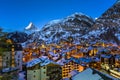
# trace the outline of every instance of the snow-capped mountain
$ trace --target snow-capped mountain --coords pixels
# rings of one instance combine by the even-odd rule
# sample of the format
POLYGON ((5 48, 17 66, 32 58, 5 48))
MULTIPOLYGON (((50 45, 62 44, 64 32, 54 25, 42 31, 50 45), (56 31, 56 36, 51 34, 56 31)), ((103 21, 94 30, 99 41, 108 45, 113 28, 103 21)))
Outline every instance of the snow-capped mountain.
POLYGON ((110 42, 111 42, 119 44, 120 42, 120 0, 118 0, 113 6, 106 11, 97 19, 96 19, 95 23, 91 29, 91 31, 87 34, 83 36, 82 37, 84 38, 94 40, 92 39, 99 40, 104 40, 110 42))
POLYGON ((22 47, 28 47, 28 45, 34 42, 38 43, 38 45, 40 41, 39 36, 40 38, 40 32, 38 31, 40 31, 38 27, 36 27, 31 21, 28 26, 24 28, 24 32, 27 33, 28 37, 27 35, 27 41, 26 41, 22 43, 22 47))
POLYGON ((24 31, 26 31, 24 32, 28 34, 28 39, 27 43, 31 42, 35 42, 36 40, 36 43, 39 39, 40 35, 39 31, 41 30, 37 27, 36 27, 31 21, 27 27, 25 27, 24 31))
POLYGON ((32 31, 37 30, 37 28, 31 21, 27 27, 25 27, 25 30, 29 30, 32 31))
POLYGON ((46 41, 49 42, 58 42, 62 39, 67 39, 69 37, 78 38, 87 33, 92 26, 93 26, 94 22, 94 20, 92 18, 81 13, 76 13, 74 14, 73 14, 67 17, 62 19, 56 20, 51 21, 44 26, 40 32, 41 36, 40 38, 41 38, 46 41))
MULTIPOLYGON (((31 33, 29 37, 30 37, 29 41, 33 42, 34 41, 40 42, 41 41, 49 43, 57 43, 62 40, 68 40, 69 36, 70 37, 74 38, 74 43, 78 43, 78 45, 81 41, 84 42, 88 42, 103 41, 112 42, 118 44, 120 44, 120 0, 118 0, 115 4, 106 11, 99 17, 96 19, 95 20, 88 16, 81 13, 76 13, 69 16, 65 18, 51 21, 44 26, 43 27, 40 31, 35 31, 32 33, 31 33)), ((26 27, 26 29, 30 30, 35 28, 36 29, 33 25, 32 27, 32 23, 30 23, 29 26, 26 27)))

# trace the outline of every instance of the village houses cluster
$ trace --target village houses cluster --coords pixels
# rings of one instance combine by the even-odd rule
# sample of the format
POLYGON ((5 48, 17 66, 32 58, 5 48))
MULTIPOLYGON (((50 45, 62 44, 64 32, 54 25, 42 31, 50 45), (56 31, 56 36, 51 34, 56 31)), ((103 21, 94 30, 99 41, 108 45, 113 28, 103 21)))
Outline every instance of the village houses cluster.
POLYGON ((103 72, 101 71, 105 71, 108 74, 116 78, 120 78, 120 47, 115 45, 111 43, 103 42, 99 42, 88 44, 89 43, 83 44, 75 44, 68 42, 67 42, 63 41, 65 42, 60 42, 60 44, 42 44, 38 46, 37 47, 36 43, 29 44, 26 48, 23 48, 19 43, 13 44, 10 45, 11 49, 8 51, 3 52, 3 53, 0 57, 0 68, 1 72, 0 74, 4 76, 5 75, 10 73, 12 75, 16 74, 16 77, 18 77, 19 72, 25 71, 24 72, 24 79, 27 80, 66 80, 67 78, 75 80, 74 79, 75 75, 76 75, 79 73, 83 72, 88 68, 94 69, 103 72))

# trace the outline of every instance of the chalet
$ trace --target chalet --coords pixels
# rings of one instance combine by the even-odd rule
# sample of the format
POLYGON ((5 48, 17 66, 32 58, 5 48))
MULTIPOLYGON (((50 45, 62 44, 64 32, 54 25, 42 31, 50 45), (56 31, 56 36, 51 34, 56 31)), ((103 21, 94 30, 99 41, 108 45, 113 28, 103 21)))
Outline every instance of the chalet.
POLYGON ((66 77, 70 78, 71 77, 70 72, 74 70, 77 70, 79 72, 83 71, 85 69, 84 66, 83 66, 76 62, 78 61, 72 59, 72 58, 66 61, 66 62, 62 67, 62 78, 68 78, 66 77))
POLYGON ((115 59, 113 55, 109 54, 101 54, 101 63, 105 64, 114 65, 115 63, 115 59))
POLYGON ((115 55, 115 67, 120 68, 120 55, 115 55))
POLYGON ((89 56, 93 57, 91 56, 96 56, 96 55, 98 51, 97 47, 95 46, 91 46, 87 48, 89 49, 88 50, 89 54, 88 52, 89 56))
POLYGON ((109 54, 101 54, 101 59, 100 57, 101 61, 101 68, 102 68, 106 70, 110 70, 109 69, 114 67, 115 61, 115 57, 113 55, 109 54))
POLYGON ((47 58, 40 57, 42 58, 38 58, 33 60, 29 62, 28 61, 26 65, 27 67, 27 80, 57 80, 58 78, 58 80, 62 79, 62 74, 61 76, 62 69, 61 71, 61 66, 56 63, 52 61, 47 58))
POLYGON ((62 70, 61 66, 52 61, 48 60, 45 60, 44 62, 40 64, 41 66, 41 80, 58 80, 62 79, 62 70))
POLYGON ((40 67, 39 63, 43 61, 42 60, 38 58, 36 59, 34 59, 26 63, 27 73, 27 80, 41 80, 40 77, 40 67))

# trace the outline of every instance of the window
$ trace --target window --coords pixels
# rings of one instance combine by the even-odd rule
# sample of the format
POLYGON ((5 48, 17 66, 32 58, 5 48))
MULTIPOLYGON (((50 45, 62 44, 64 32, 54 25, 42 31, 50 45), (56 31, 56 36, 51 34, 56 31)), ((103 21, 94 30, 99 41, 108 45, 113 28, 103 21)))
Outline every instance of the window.
POLYGON ((8 57, 5 58, 8 59, 8 57))
POLYGON ((16 51, 15 54, 16 55, 17 55, 16 51))
POLYGON ((18 61, 18 65, 19 67, 19 63, 18 61))
POLYGON ((20 55, 17 57, 20 58, 20 55))
POLYGON ((47 67, 44 66, 43 68, 45 69, 47 67))
POLYGON ((34 74, 34 79, 36 77, 34 74))
POLYGON ((46 72, 43 73, 46 74, 46 72))

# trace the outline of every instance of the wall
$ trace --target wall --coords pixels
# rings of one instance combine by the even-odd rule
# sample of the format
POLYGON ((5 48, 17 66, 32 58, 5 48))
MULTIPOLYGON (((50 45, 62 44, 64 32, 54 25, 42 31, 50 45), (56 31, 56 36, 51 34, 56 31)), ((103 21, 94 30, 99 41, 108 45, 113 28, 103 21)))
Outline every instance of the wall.
POLYGON ((41 80, 40 77, 40 69, 35 69, 37 70, 27 70, 27 80, 41 80))
POLYGON ((10 58, 12 58, 11 53, 12 52, 3 52, 3 61, 2 65, 3 63, 3 68, 7 68, 11 67, 11 65, 12 59, 10 58))

